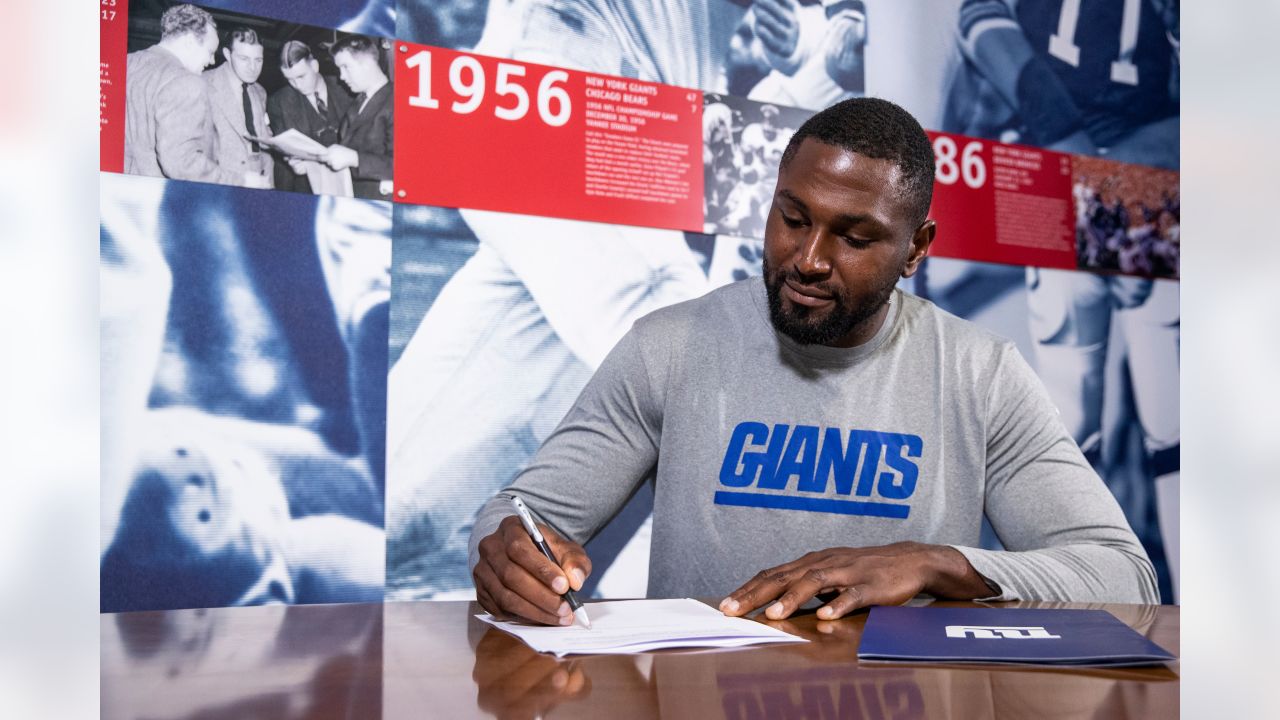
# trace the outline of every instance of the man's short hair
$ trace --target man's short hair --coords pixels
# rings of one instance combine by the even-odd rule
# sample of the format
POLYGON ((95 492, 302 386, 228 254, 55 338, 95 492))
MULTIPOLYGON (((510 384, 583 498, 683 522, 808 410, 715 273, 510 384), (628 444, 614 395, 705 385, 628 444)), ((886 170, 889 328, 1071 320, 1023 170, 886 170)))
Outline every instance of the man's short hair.
POLYGON ((381 55, 378 45, 373 39, 365 36, 339 33, 339 39, 330 46, 330 54, 335 57, 340 52, 346 51, 355 54, 363 54, 372 58, 376 61, 380 61, 381 55))
POLYGON ((254 29, 246 27, 234 27, 226 33, 225 46, 227 49, 233 48, 236 41, 240 42, 247 45, 263 45, 254 29))
POLYGON ((900 188, 911 210, 913 221, 917 225, 926 219, 931 202, 934 176, 934 154, 927 134, 912 115, 896 104, 880 98, 853 98, 838 103, 812 116, 794 133, 780 161, 780 171, 795 157, 804 139, 809 138, 871 158, 889 160, 901 171, 900 188))
POLYGON ((216 29, 216 24, 212 16, 206 11, 189 3, 172 6, 161 15, 161 39, 175 38, 185 34, 190 33, 198 37, 203 36, 207 29, 216 29))
POLYGON ((298 63, 314 59, 311 48, 305 43, 295 40, 291 40, 282 45, 280 61, 282 69, 287 69, 292 67, 298 63))

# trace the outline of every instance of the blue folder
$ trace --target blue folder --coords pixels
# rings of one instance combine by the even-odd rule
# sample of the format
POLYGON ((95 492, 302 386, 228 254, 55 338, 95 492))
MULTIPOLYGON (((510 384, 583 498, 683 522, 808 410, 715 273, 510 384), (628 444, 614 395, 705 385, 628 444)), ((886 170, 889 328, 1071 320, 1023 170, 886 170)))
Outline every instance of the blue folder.
POLYGON ((957 608, 924 606, 920 607, 872 607, 856 654, 861 659, 876 661, 952 663, 1031 664, 1086 667, 1108 667, 1156 664, 1176 660, 1173 655, 1138 633, 1109 613, 1102 610, 1015 608, 957 608))

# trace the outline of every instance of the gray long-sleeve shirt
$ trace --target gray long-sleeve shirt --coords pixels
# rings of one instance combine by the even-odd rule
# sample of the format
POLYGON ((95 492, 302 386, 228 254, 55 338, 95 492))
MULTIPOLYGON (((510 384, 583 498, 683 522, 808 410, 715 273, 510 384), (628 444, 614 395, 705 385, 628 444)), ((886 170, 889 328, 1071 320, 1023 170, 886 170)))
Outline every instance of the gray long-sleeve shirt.
POLYGON ((655 493, 648 596, 721 597, 760 571, 825 547, 881 545, 904 540, 951 545, 965 555, 977 571, 1003 589, 998 598, 1159 603, 1152 566, 1115 501, 1068 434, 1042 385, 1013 344, 909 294, 894 292, 885 325, 871 341, 850 349, 798 344, 772 329, 762 280, 755 277, 641 318, 607 357, 562 422, 513 484, 481 508, 470 539, 471 566, 477 561, 477 543, 511 513, 507 498, 517 493, 550 527, 582 544, 616 514, 642 482, 653 480, 655 493), (1007 550, 978 549, 980 526, 984 511, 1007 550))

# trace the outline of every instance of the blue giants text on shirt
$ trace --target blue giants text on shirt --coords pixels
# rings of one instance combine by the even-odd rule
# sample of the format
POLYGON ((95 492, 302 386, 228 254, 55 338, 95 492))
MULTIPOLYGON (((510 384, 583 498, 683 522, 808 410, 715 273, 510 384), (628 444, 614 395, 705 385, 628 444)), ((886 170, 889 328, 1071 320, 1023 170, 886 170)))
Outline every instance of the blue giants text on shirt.
POLYGON ((923 444, 920 436, 865 430, 782 424, 769 425, 749 420, 738 424, 730 437, 719 475, 720 486, 742 490, 718 490, 713 500, 717 504, 906 519, 910 508, 906 500, 915 492, 919 471, 916 460, 922 456, 923 444))

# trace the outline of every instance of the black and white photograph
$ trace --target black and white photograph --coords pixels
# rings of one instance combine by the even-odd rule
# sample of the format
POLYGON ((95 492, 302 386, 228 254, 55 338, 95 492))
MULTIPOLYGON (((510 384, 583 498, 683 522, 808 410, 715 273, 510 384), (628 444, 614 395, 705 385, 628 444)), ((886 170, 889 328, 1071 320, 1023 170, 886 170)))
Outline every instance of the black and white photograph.
POLYGON ((765 222, 772 200, 780 159, 795 130, 813 114, 809 111, 707 92, 704 96, 703 123, 704 206, 704 232, 763 239, 765 222))
POLYGON ((102 432, 101 609, 106 612, 239 605, 377 601, 383 597, 385 545, 383 526, 386 356, 390 293, 391 203, 250 190, 104 173, 101 179, 101 320, 102 432))
POLYGON ((256 188, 389 200, 393 191, 393 90, 389 40, 183 3, 156 2, 130 6, 126 90, 124 173, 256 188))

